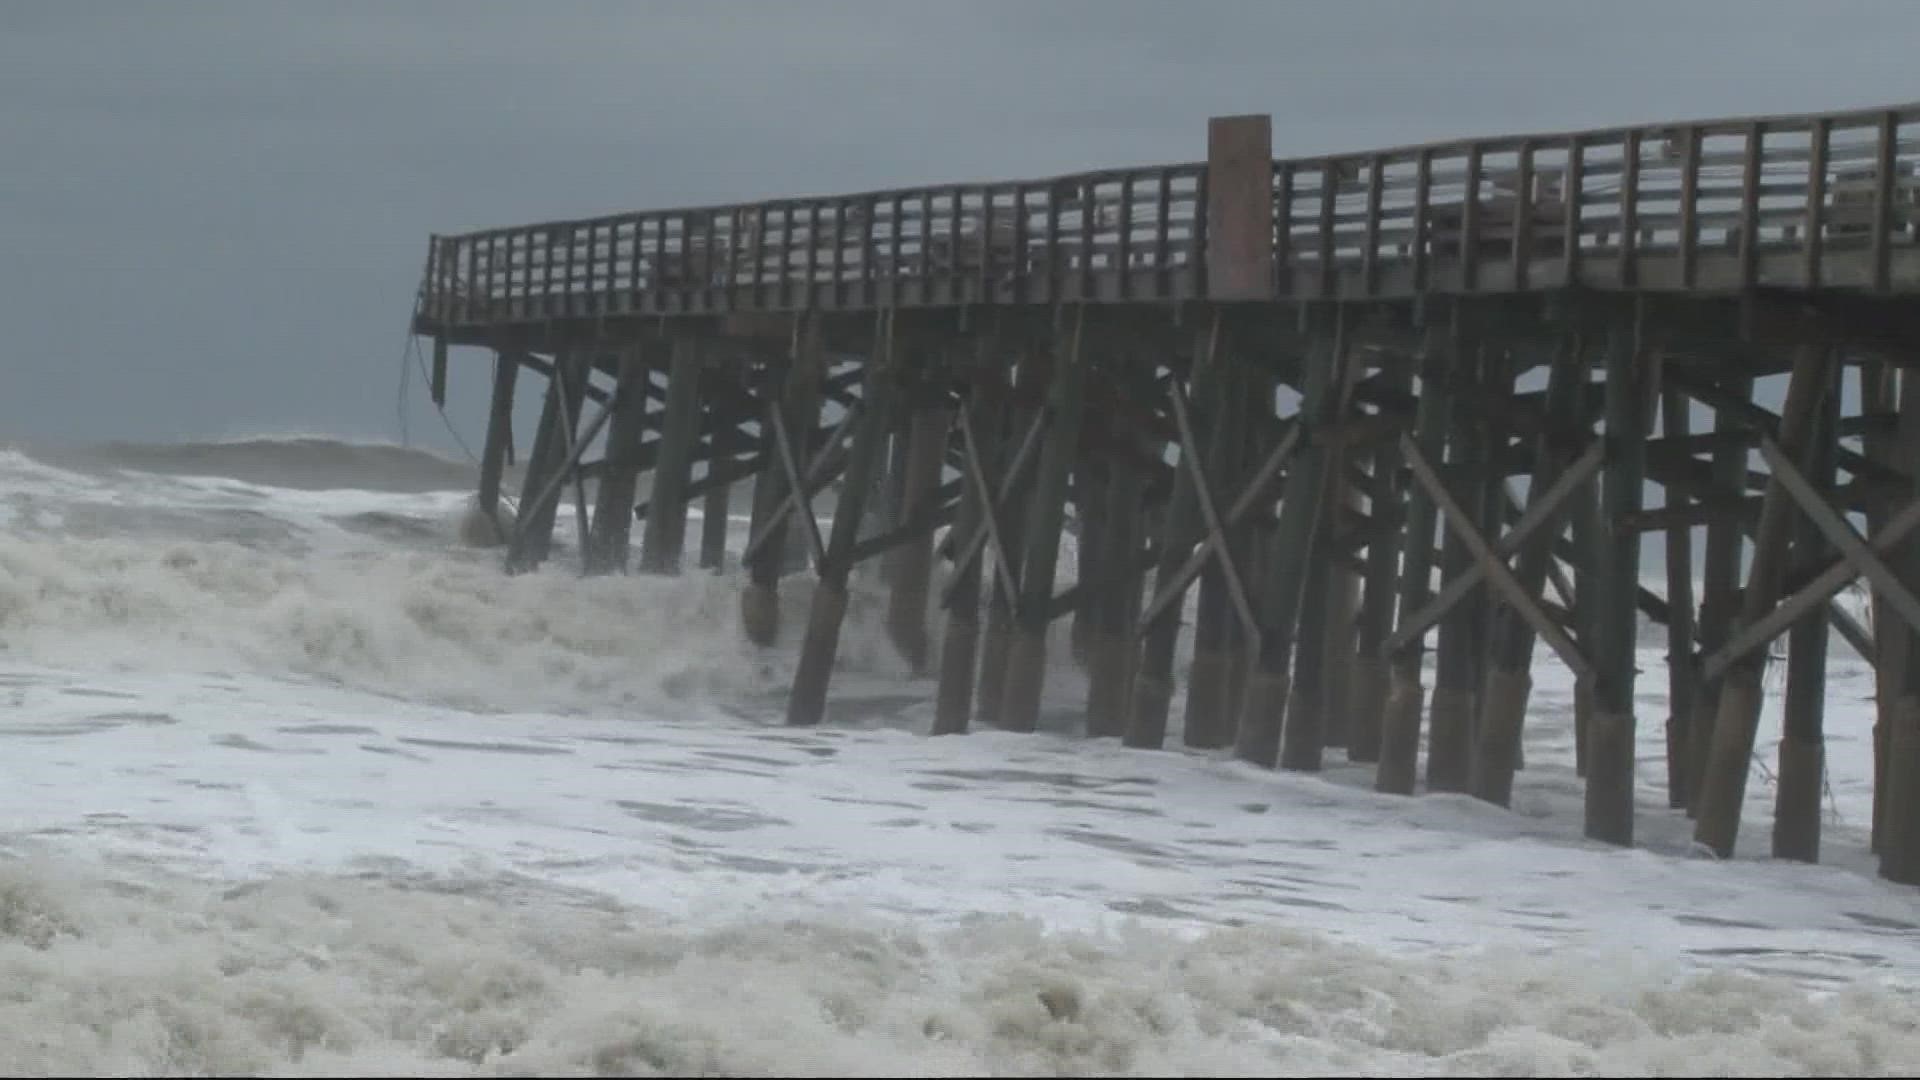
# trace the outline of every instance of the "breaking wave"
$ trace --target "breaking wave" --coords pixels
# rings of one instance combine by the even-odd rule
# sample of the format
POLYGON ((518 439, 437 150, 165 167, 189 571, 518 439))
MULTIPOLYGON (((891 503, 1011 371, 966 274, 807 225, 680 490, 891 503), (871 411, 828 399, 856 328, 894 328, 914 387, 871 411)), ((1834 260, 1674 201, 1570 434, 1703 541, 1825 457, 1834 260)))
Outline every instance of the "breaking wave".
MULTIPOLYGON (((141 670, 187 667, 313 678, 354 688, 477 710, 600 710, 691 699, 752 696, 786 685, 793 649, 753 647, 739 630, 739 580, 729 575, 580 577, 559 558, 539 573, 504 575, 497 551, 368 549, 299 555, 222 542, 141 543, 106 539, 57 539, 0 534, 0 652, 42 663, 89 667, 104 663, 141 670)), ((885 641, 879 595, 857 589, 841 651, 842 665, 886 675, 903 671, 896 652, 885 641)), ((793 575, 782 582, 783 636, 797 638, 811 590, 805 577, 793 575)))
POLYGON ((1226 929, 1191 938, 1135 927, 1095 936, 998 916, 947 929, 816 914, 705 926, 567 897, 512 881, 291 875, 231 886, 26 857, 0 861, 0 1072, 45 1075, 1326 1075, 1868 1075, 1896 1073, 1920 1057, 1913 1000, 1892 991, 1862 988, 1814 998, 1786 983, 1741 975, 1671 976, 1630 967, 1504 955, 1403 959, 1277 927, 1226 929))
POLYGON ((224 477, 252 483, 304 490, 351 488, 414 493, 472 488, 478 470, 471 464, 419 449, 384 443, 350 441, 314 436, 240 438, 226 441, 142 442, 112 442, 69 447, 33 447, 28 452, 46 464, 86 472, 118 470, 175 475, 224 477))

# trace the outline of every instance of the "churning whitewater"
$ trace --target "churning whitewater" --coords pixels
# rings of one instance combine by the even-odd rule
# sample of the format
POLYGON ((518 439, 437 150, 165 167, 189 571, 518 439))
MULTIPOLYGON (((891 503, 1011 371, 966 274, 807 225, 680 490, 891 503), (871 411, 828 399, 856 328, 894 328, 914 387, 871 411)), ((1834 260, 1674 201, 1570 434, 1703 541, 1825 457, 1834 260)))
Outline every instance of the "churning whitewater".
MULTIPOLYGON (((292 439, 184 446, 0 450, 0 831, 0 1071, 8 1074, 813 1075, 1098 1074, 1893 1075, 1920 1068, 1920 900, 1865 871, 1867 675, 1835 662, 1828 866, 1692 857, 1684 826, 1649 806, 1642 848, 1621 852, 1582 841, 1567 716, 1572 683, 1542 669, 1512 814, 1453 796, 1375 796, 1362 769, 1276 775, 1207 754, 1129 752, 1073 733, 1084 677, 1056 664, 1043 734, 927 739, 931 692, 884 643, 876 587, 857 579, 828 725, 810 732, 778 725, 794 650, 744 642, 732 574, 580 579, 565 543, 540 573, 505 576, 497 550, 463 544, 471 469, 405 448, 292 439)), ((1645 791, 1657 798, 1658 699, 1642 699, 1645 791)), ((1766 822, 1771 792, 1757 770, 1748 822, 1766 822)), ((785 584, 785 611, 805 612, 806 583, 785 584)))

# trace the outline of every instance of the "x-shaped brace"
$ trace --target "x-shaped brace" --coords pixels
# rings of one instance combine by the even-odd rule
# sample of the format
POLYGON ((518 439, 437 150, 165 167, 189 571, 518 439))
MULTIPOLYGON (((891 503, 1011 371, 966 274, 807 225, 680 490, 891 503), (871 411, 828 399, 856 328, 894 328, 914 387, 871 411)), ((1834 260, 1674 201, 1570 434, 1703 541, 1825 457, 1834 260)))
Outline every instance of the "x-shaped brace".
MULTIPOLYGON (((1223 530, 1238 524, 1258 503, 1262 495, 1285 466, 1300 445, 1302 434, 1300 426, 1296 424, 1289 428, 1256 473, 1244 485, 1223 519, 1218 519, 1219 531, 1210 530, 1209 534, 1168 581, 1156 584, 1156 595, 1143 611, 1136 630, 1143 633, 1187 587, 1216 553, 1226 551, 1223 530)), ((1204 472, 1183 436, 1182 457, 1189 461, 1197 482, 1204 481, 1204 472)), ((1204 483, 1199 483, 1200 490, 1209 490, 1204 483)))
MULTIPOLYGON (((1018 580, 1016 569, 1007 558, 999 524, 999 510, 1007 504, 1029 462, 1034 458, 1046 421, 1044 411, 1034 417, 1005 474, 995 488, 980 456, 977 436, 972 420, 971 403, 963 400, 958 418, 967 468, 981 480, 971 487, 980 506, 982 522, 956 552, 952 574, 953 583, 978 558, 984 548, 990 546, 994 557, 995 584, 1009 607, 1017 607, 1018 580)), ((954 585, 951 581, 940 600, 943 608, 952 604, 954 585)))
MULTIPOLYGON (((1537 498, 1532 499, 1522 515, 1490 551, 1495 563, 1505 568, 1505 560, 1512 557, 1536 531, 1558 520, 1559 511, 1568 498, 1598 470, 1604 459, 1603 443, 1596 441, 1537 498)), ((1405 618, 1383 646, 1383 652, 1390 655, 1418 639, 1489 574, 1489 566, 1483 561, 1476 562, 1443 586, 1438 594, 1417 612, 1405 618)), ((1473 539, 1481 539, 1476 531, 1473 539)))
POLYGON ((1760 447, 1777 480, 1841 554, 1826 570, 1777 605, 1771 612, 1742 629, 1701 664, 1704 679, 1717 678, 1739 659, 1772 639, 1863 572, 1909 626, 1920 632, 1920 603, 1881 558, 1920 524, 1920 500, 1910 503, 1883 526, 1870 542, 1865 540, 1819 496, 1815 488, 1802 476, 1771 436, 1762 436, 1760 447))
POLYGON ((742 556, 742 562, 749 561, 769 542, 775 531, 791 514, 798 513, 807 527, 807 536, 816 567, 824 549, 816 517, 812 512, 811 498, 828 474, 830 464, 836 457, 844 435, 861 410, 861 402, 853 402, 825 442, 809 462, 802 482, 793 445, 778 401, 769 401, 767 422, 773 437, 775 453, 788 482, 788 492, 780 505, 773 510, 758 532, 750 537, 742 556))
POLYGON ((581 551, 586 553, 588 532, 584 479, 577 467, 580 459, 612 414, 613 396, 608 396, 584 433, 576 433, 574 421, 566 401, 566 379, 563 366, 555 364, 552 377, 557 383, 558 418, 565 441, 566 455, 558 469, 548 479, 529 506, 523 507, 518 513, 508 556, 509 567, 518 568, 522 562, 528 523, 557 496, 559 490, 570 476, 575 480, 581 551))
MULTIPOLYGON (((1447 523, 1469 549, 1482 571, 1507 602, 1556 652, 1581 683, 1591 680, 1592 665, 1557 624, 1546 613, 1536 598, 1529 595, 1506 563, 1479 532, 1472 520, 1453 497, 1411 437, 1403 435, 1401 441, 1402 452, 1414 476, 1437 505, 1447 523)), ((1599 447, 1597 442, 1589 451, 1590 456, 1599 447)), ((1576 470, 1569 470, 1568 475, 1577 475, 1576 470)))

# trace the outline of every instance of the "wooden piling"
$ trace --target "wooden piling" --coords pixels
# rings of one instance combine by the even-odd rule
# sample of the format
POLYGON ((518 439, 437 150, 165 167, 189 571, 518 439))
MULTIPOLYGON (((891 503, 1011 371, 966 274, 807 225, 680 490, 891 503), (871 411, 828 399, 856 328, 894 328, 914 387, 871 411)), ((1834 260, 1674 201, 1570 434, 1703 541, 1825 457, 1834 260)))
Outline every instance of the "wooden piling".
MULTIPOLYGON (((1691 523, 1677 521, 1665 530, 1665 546, 1669 692, 1666 734, 1669 808, 1683 809, 1690 805, 1690 741, 1698 687, 1695 621, 1695 597, 1691 523)), ((1685 439, 1690 433, 1690 401, 1677 387, 1661 386, 1663 437, 1685 439)), ((1688 501, 1682 489, 1670 484, 1663 487, 1668 507, 1684 507, 1688 501)))
MULTIPOLYGON (((1730 639, 1739 605, 1739 582, 1745 532, 1739 510, 1716 513, 1706 527, 1698 634, 1703 655, 1718 650, 1730 639)), ((1697 818, 1708 763, 1712 751, 1714 726, 1718 714, 1722 677, 1716 676, 1699 680, 1689 723, 1687 761, 1688 813, 1697 818)), ((1713 451, 1710 475, 1714 492, 1745 496, 1748 443, 1730 438, 1713 451)), ((1715 407, 1714 434, 1731 437, 1744 429, 1743 421, 1728 408, 1715 407)), ((1735 376, 1724 385, 1723 393, 1735 401, 1745 401, 1751 398, 1753 379, 1735 376)))
POLYGON ((507 561, 509 572, 531 570, 545 560, 550 553, 559 497, 557 484, 572 441, 575 422, 586 394, 588 353, 579 350, 561 352, 554 361, 536 438, 526 468, 518 518, 507 561))
POLYGON ((1635 596, 1640 576, 1640 531, 1615 527, 1641 509, 1645 476, 1646 415, 1650 407, 1653 376, 1651 355, 1639 332, 1637 311, 1633 329, 1616 322, 1607 331, 1605 378, 1605 468, 1602 479, 1602 543, 1593 641, 1586 649, 1594 664, 1584 831, 1589 838, 1625 846, 1632 845, 1634 829, 1635 718, 1633 714, 1638 610, 1635 596))
POLYGON ((506 459, 513 439, 512 426, 515 389, 523 354, 519 349, 502 348, 496 352, 486 438, 482 454, 477 502, 478 509, 493 531, 497 542, 506 543, 510 529, 500 514, 499 499, 506 459))
MULTIPOLYGON (((1599 634, 1604 554, 1601 549, 1608 539, 1602 527, 1601 492, 1596 489, 1583 489, 1570 497, 1569 520, 1573 560, 1571 567, 1575 593, 1570 620, 1578 640, 1591 649, 1599 634)), ((1573 706, 1573 726, 1576 777, 1585 779, 1589 776, 1592 722, 1595 706, 1593 678, 1576 679, 1573 706)))
MULTIPOLYGON (((1194 471, 1183 466, 1191 449, 1184 445, 1178 447, 1170 494, 1161 519, 1158 544, 1159 558, 1153 580, 1153 594, 1168 593, 1165 605, 1143 632, 1123 743, 1131 747, 1157 749, 1163 746, 1173 691, 1173 668, 1188 585, 1174 583, 1189 552, 1204 531, 1199 522, 1194 471)), ((1216 358, 1211 349, 1197 349, 1189 381, 1189 396, 1213 425, 1212 442, 1230 429, 1221 411, 1216 358)))
MULTIPOLYGON (((1428 708, 1429 733, 1426 784, 1430 791, 1463 792, 1470 787, 1473 752, 1473 720, 1479 685, 1476 673, 1485 590, 1477 590, 1456 603, 1438 626, 1434 686, 1428 708)), ((1478 524, 1487 520, 1487 475, 1491 471, 1488 423, 1470 404, 1480 391, 1486 353, 1492 346, 1476 338, 1455 341, 1461 377, 1472 371, 1470 390, 1457 399, 1448 432, 1447 487, 1471 520, 1478 524)), ((1440 557, 1442 581, 1465 574, 1474 562, 1471 552, 1456 527, 1443 529, 1440 557)))
MULTIPOLYGON (((1694 833, 1695 840, 1723 858, 1733 855, 1763 696, 1762 681, 1766 660, 1765 643, 1730 662, 1722 677, 1712 741, 1694 833)), ((1768 481, 1737 625, 1753 624, 1770 611, 1782 589, 1794 508, 1778 479, 1768 481)), ((1803 345, 1794 365, 1782 411, 1778 442, 1789 460, 1803 460, 1826 381, 1825 371, 1829 358, 1825 345, 1803 345)))
POLYGON ((655 459, 648 514, 645 522, 640 567, 644 572, 669 574, 678 573, 684 550, 687 516, 686 490, 690 482, 692 461, 702 431, 700 391, 702 342, 692 333, 678 333, 672 338, 671 359, 659 452, 655 459))
MULTIPOLYGON (((1009 652, 1012 646, 1016 589, 991 588, 982 633, 974 718, 980 722, 998 725, 1002 709, 1009 652)), ((1003 515, 999 524, 1000 551, 996 553, 994 573, 1016 582, 1021 579, 1021 558, 1027 531, 1028 507, 1037 470, 1030 466, 1012 487, 1000 508, 1003 515)), ((1015 399, 1042 392, 1051 379, 1055 359, 1036 343, 1024 343, 1016 366, 1015 399)), ((1009 469, 1016 444, 1034 422, 1046 429, 1045 409, 1037 406, 1014 408, 1003 419, 1000 444, 1006 456, 1003 460, 1009 469)))
MULTIPOLYGON (((1881 876, 1902 884, 1920 884, 1920 634, 1909 624, 1901 635, 1907 648, 1899 672, 1901 682, 1887 738, 1879 869, 1881 876)), ((1920 459, 1920 380, 1909 370, 1900 373, 1898 444, 1899 459, 1908 464, 1920 459)), ((1920 584, 1920 544, 1908 542, 1894 562, 1899 584, 1910 591, 1920 584)), ((1920 498, 1920 475, 1908 487, 1913 497, 1920 498)))
MULTIPOLYGON (((1788 660, 1781 740, 1778 747, 1772 849, 1775 858, 1817 863, 1820 849, 1823 786, 1825 781, 1824 712, 1830 622, 1823 604, 1796 621, 1788 633, 1788 660)), ((1827 372, 1828 383, 1806 457, 1807 479, 1822 493, 1832 488, 1836 471, 1841 365, 1835 364, 1827 372)), ((1831 549, 1813 517, 1803 514, 1796 519, 1792 533, 1792 563, 1808 568, 1826 561, 1831 549)))
POLYGON ((730 526, 730 483, 715 481, 725 470, 727 459, 715 448, 710 449, 707 464, 708 487, 703 497, 701 538, 699 564, 700 569, 720 571, 725 569, 727 539, 730 526))
MULTIPOLYGON (((931 517, 937 505, 951 416, 946 406, 945 386, 916 386, 911 412, 897 524, 902 525, 931 517)), ((927 626, 929 589, 933 565, 933 538, 931 529, 905 537, 892 552, 891 590, 886 623, 891 640, 915 674, 925 674, 931 662, 931 643, 927 626)))
POLYGON ((1345 357, 1337 334, 1321 333, 1310 343, 1301 359, 1301 401, 1297 420, 1302 444, 1285 479, 1278 523, 1269 545, 1271 561, 1255 605, 1259 637, 1246 680, 1234 748, 1235 757, 1261 765, 1311 768, 1317 762, 1318 732, 1296 742, 1296 757, 1281 762, 1281 741, 1291 689, 1291 665, 1312 550, 1326 491, 1327 446, 1314 437, 1329 424, 1339 384, 1335 367, 1345 357))
MULTIPOLYGON (((1233 743, 1243 672, 1237 667, 1239 629, 1228 593, 1229 587, 1221 559, 1214 558, 1205 565, 1199 579, 1182 738, 1184 745, 1198 749, 1220 748, 1233 743)), ((1222 388, 1216 398, 1214 430, 1204 458, 1208 477, 1238 476, 1246 459, 1259 404, 1272 401, 1270 392, 1264 399, 1248 391, 1263 382, 1219 357, 1215 377, 1222 388)), ((1253 550, 1251 525, 1231 529, 1228 548, 1235 559, 1251 558, 1253 550)), ((1197 496, 1193 511, 1198 514, 1197 496)))
MULTIPOLYGON (((1108 461, 1087 455, 1077 462, 1069 487, 1071 494, 1076 582, 1095 582, 1103 579, 1107 570, 1102 564, 1110 537, 1106 518, 1110 472, 1108 461)), ((1085 670, 1089 663, 1088 645, 1093 625, 1098 618, 1098 604, 1088 603, 1075 606, 1070 618, 1069 651, 1074 663, 1085 670)))
POLYGON ((778 590, 788 538, 797 525, 790 517, 775 524, 775 519, 793 496, 781 463, 782 451, 772 417, 777 410, 786 433, 799 441, 792 451, 805 456, 810 445, 806 437, 818 420, 824 366, 816 322, 804 320, 795 325, 791 351, 779 367, 767 372, 761 387, 761 414, 759 418, 762 469, 754 483, 750 535, 769 537, 760 550, 744 558, 748 576, 741 598, 742 625, 749 640, 758 645, 770 645, 777 639, 780 623, 778 590))
MULTIPOLYGON (((1390 671, 1381 650, 1391 630, 1399 584, 1396 577, 1403 542, 1399 534, 1405 525, 1405 489, 1401 477, 1397 440, 1384 440, 1372 451, 1368 506, 1371 534, 1366 553, 1363 596, 1356 629, 1356 647, 1349 664, 1349 706, 1351 714, 1347 759, 1354 762, 1375 763, 1380 759, 1390 671)), ((1412 363, 1395 358, 1383 367, 1386 391, 1405 395, 1411 388, 1412 363)))
POLYGON ((893 312, 882 314, 883 330, 876 335, 875 354, 867 366, 863 413, 856 423, 842 488, 818 573, 785 720, 791 726, 812 726, 823 720, 831 676, 848 603, 848 584, 866 505, 886 449, 886 435, 893 420, 892 409, 896 379, 893 339, 893 312))
MULTIPOLYGON (((972 712, 980 629, 980 587, 989 556, 983 551, 962 565, 956 566, 946 601, 946 614, 933 734, 959 734, 968 730, 972 712)), ((998 487, 994 474, 984 470, 987 463, 1002 460, 1000 438, 991 447, 963 446, 967 460, 959 506, 951 534, 963 545, 987 528, 985 507, 993 501, 998 487)), ((983 335, 976 343, 964 409, 963 441, 980 431, 973 418, 993 411, 992 403, 999 399, 1007 384, 1004 360, 998 353, 992 335, 983 335)), ((999 433, 999 424, 989 430, 999 433)))
MULTIPOLYGON (((1381 751, 1375 781, 1376 791, 1411 795, 1416 788, 1424 689, 1422 682, 1425 630, 1402 635, 1408 621, 1430 600, 1437 506, 1431 495, 1414 484, 1408 491, 1400 581, 1399 628, 1385 646, 1391 669, 1390 689, 1383 713, 1381 751)), ((1451 411, 1446 375, 1454 353, 1451 335, 1438 323, 1429 325, 1420 356, 1415 444, 1432 461, 1443 454, 1451 411)))
POLYGON ((612 417, 603 453, 603 467, 598 482, 585 566, 588 574, 624 573, 627 569, 642 440, 646 425, 648 366, 642 346, 636 345, 621 351, 612 404, 612 417))
POLYGON ((1086 710, 1087 735, 1096 737, 1119 736, 1125 731, 1132 694, 1136 652, 1130 619, 1139 608, 1141 532, 1144 489, 1139 467, 1118 453, 1109 458, 1101 553, 1096 565, 1099 574, 1088 602, 1091 611, 1086 644, 1089 691, 1086 710))
MULTIPOLYGON (((1881 851, 1885 820, 1886 770, 1891 733, 1896 725, 1898 703, 1904 691, 1904 671, 1908 649, 1906 625, 1893 610, 1887 591, 1877 586, 1870 592, 1875 676, 1875 721, 1872 734, 1874 753, 1870 850, 1881 851)), ((1865 416, 1898 416, 1899 370, 1883 360, 1868 358, 1859 365, 1860 409, 1865 416)), ((1869 427, 1863 437, 1863 450, 1870 461, 1898 468, 1899 430, 1878 424, 1869 427)), ((1867 512, 1867 524, 1877 535, 1893 514, 1889 499, 1874 499, 1867 512)))
MULTIPOLYGON (((1497 805, 1509 806, 1532 682, 1530 676, 1536 639, 1533 627, 1509 606, 1496 626, 1481 710, 1472 788, 1474 796, 1497 805)), ((1580 394, 1587 382, 1586 359, 1578 339, 1570 338, 1555 351, 1551 362, 1544 409, 1546 421, 1536 441, 1534 464, 1528 488, 1528 508, 1541 507, 1570 465, 1577 442, 1580 394)), ((1543 596, 1562 513, 1554 513, 1519 547, 1515 575, 1523 590, 1535 600, 1543 596)))
POLYGON ((1077 461, 1084 408, 1087 365, 1082 353, 1086 307, 1076 305, 1071 316, 1072 326, 1056 358, 1048 404, 1048 425, 1034 483, 1022 553, 1019 596, 1007 658, 999 725, 1009 730, 1030 732, 1036 729, 1047 667, 1047 640, 1069 481, 1077 461))

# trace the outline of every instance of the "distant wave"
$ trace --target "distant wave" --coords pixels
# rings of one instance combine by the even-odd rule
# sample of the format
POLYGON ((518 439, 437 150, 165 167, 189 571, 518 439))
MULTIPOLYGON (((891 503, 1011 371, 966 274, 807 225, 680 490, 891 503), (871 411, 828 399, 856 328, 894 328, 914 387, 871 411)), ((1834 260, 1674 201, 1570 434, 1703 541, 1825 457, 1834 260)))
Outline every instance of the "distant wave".
POLYGON ((343 488, 414 492, 466 489, 475 484, 478 470, 471 462, 445 457, 423 449, 313 436, 287 436, 175 442, 109 442, 60 447, 34 446, 21 448, 36 459, 56 467, 91 472, 112 469, 166 474, 216 476, 265 485, 309 490, 343 488))
POLYGON ((475 875, 457 879, 288 875, 224 886, 52 860, 0 858, 0 1073, 11 1075, 875 1075, 1481 1075, 1903 1075, 1920 1056, 1910 996, 1866 987, 1814 998, 1783 980, 1726 974, 1680 977, 1613 963, 1503 955, 1410 959, 1270 925, 1188 936, 1136 927, 1105 935, 1046 932, 1033 922, 996 916, 948 930, 847 913, 792 912, 710 926, 558 895, 531 883, 475 875))
MULTIPOLYGON (((672 701, 759 698, 791 678, 792 648, 765 650, 747 644, 738 626, 739 580, 702 573, 582 578, 565 550, 542 573, 504 575, 497 550, 460 549, 448 525, 446 544, 405 549, 384 545, 337 552, 301 552, 197 540, 151 541, 0 533, 0 654, 56 664, 241 670, 318 679, 399 697, 486 711, 530 709, 607 711, 672 701)), ((896 652, 886 642, 878 587, 857 582, 840 655, 841 665, 888 676, 904 672, 896 652)), ((812 588, 808 576, 783 579, 783 637, 797 641, 812 588)))

